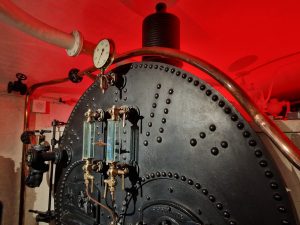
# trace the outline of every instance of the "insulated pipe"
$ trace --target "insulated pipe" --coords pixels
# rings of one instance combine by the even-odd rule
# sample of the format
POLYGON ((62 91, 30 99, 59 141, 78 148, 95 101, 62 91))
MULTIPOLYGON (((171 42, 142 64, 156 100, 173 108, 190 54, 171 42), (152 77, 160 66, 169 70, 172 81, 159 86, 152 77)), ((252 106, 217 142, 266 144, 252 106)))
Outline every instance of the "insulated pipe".
POLYGON ((69 56, 76 56, 82 53, 92 55, 95 45, 89 42, 83 40, 82 35, 77 31, 73 31, 72 34, 66 33, 46 24, 35 18, 30 15, 15 5, 9 0, 0 0, 0 20, 7 24, 12 26, 24 32, 41 40, 59 47, 66 49, 69 56))

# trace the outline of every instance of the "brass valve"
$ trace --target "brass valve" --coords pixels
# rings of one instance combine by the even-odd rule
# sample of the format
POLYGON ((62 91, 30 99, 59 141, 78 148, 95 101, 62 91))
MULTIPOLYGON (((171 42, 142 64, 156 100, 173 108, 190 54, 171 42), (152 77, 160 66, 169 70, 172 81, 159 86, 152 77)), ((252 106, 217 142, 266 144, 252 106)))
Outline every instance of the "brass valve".
POLYGON ((125 175, 129 173, 129 172, 128 168, 118 168, 116 162, 113 162, 109 164, 109 168, 107 172, 108 177, 109 178, 104 180, 105 186, 104 194, 104 198, 106 198, 107 188, 109 189, 111 196, 113 202, 115 198, 115 188, 117 184, 116 176, 121 176, 122 180, 122 190, 126 189, 125 188, 125 175))
POLYGON ((91 193, 93 192, 94 178, 94 177, 91 173, 93 165, 92 160, 93 159, 87 159, 86 158, 85 163, 82 169, 83 169, 84 173, 84 181, 86 186, 88 187, 90 182, 91 193))

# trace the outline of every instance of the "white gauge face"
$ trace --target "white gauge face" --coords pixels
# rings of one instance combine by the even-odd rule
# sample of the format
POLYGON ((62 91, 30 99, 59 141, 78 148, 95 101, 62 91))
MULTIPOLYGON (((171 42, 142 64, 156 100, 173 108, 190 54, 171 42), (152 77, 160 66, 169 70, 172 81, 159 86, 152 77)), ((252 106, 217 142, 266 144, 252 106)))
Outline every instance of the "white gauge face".
POLYGON ((101 68, 105 66, 108 62, 108 60, 110 60, 112 50, 111 47, 112 47, 109 40, 108 39, 104 39, 99 42, 94 51, 93 60, 94 64, 96 68, 101 68))

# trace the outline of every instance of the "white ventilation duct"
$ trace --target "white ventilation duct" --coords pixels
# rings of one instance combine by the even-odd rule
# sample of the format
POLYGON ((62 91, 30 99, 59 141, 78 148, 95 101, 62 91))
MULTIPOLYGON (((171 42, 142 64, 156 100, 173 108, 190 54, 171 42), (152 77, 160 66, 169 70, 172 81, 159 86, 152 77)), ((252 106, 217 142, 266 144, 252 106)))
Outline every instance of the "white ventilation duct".
POLYGON ((8 0, 0 0, 0 20, 7 24, 16 28, 24 32, 41 40, 59 47, 66 49, 68 56, 76 56, 82 53, 92 55, 93 51, 95 45, 89 42, 84 41, 83 37, 79 31, 73 31, 72 34, 66 33, 55 28, 49 25, 44 23, 37 19, 33 17, 18 7, 8 0))

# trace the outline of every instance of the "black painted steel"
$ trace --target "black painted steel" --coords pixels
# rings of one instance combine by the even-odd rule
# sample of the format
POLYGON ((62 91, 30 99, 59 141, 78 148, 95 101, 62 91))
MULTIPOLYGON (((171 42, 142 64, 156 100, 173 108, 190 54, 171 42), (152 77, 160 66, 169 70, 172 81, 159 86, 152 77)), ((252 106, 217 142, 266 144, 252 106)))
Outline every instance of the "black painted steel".
MULTIPOLYGON (((119 177, 116 195, 116 202, 113 207, 109 198, 105 201, 102 197, 104 189, 103 180, 107 174, 96 174, 93 197, 114 209, 120 218, 120 224, 160 224, 247 225, 296 224, 292 211, 292 205, 285 190, 285 186, 275 165, 257 136, 235 108, 219 93, 208 84, 195 76, 173 66, 155 62, 144 62, 119 67, 114 72, 124 77, 125 83, 121 90, 112 86, 103 95, 99 87, 99 83, 95 82, 83 95, 74 109, 66 126, 60 147, 68 152, 69 160, 65 162, 65 168, 61 167, 55 200, 56 224, 80 225, 87 224, 109 224, 111 220, 109 213, 88 201, 84 191, 84 184, 81 159, 82 147, 82 127, 85 112, 90 108, 94 110, 99 108, 106 109, 115 106, 127 105, 136 107, 143 118, 134 129, 138 129, 138 158, 136 162, 130 162, 130 173, 125 179, 125 191, 121 191, 121 181, 119 177)), ((128 158, 133 140, 131 123, 127 122, 123 130, 123 145, 122 156, 128 158)), ((105 121, 97 127, 98 139, 105 140, 105 121)), ((103 156, 103 150, 100 146, 95 150, 100 160, 103 156)))

